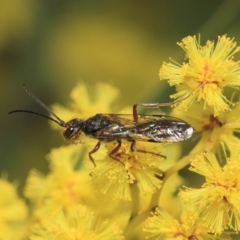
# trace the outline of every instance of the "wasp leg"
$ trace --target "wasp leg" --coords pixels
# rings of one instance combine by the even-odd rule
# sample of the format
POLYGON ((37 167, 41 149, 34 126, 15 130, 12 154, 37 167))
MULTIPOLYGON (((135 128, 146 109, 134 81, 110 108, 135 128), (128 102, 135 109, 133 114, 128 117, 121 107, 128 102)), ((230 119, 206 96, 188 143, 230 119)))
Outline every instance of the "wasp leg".
POLYGON ((120 139, 115 140, 119 143, 118 144, 114 149, 113 148, 109 154, 109 158, 110 157, 122 164, 124 166, 125 166, 116 155, 121 147, 121 143, 122 143, 120 139))
POLYGON ((138 103, 133 105, 133 120, 134 124, 137 124, 138 122, 138 114, 137 109, 138 107, 153 108, 159 108, 165 106, 173 106, 179 103, 189 97, 189 94, 188 96, 179 100, 173 101, 174 102, 160 103, 138 103))
POLYGON ((132 152, 137 152, 146 153, 153 154, 159 156, 160 156, 165 159, 166 159, 166 156, 165 155, 161 155, 161 154, 149 151, 144 150, 142 149, 138 149, 136 146, 136 141, 134 141, 131 143, 131 147, 130 147, 132 152))
POLYGON ((119 143, 118 144, 115 148, 110 151, 109 156, 110 157, 114 159, 115 160, 116 160, 120 162, 119 158, 116 157, 116 155, 121 147, 121 140, 119 139, 115 140, 119 143))
POLYGON ((133 105, 133 120, 134 124, 137 124, 138 122, 138 114, 137 109, 138 107, 153 108, 158 108, 162 106, 170 106, 174 104, 174 102, 169 102, 171 103, 138 103, 133 105))
POLYGON ((100 147, 101 143, 100 144, 100 140, 95 146, 88 154, 89 154, 89 158, 93 164, 94 166, 95 168, 96 166, 96 164, 92 156, 93 153, 97 152, 100 147))

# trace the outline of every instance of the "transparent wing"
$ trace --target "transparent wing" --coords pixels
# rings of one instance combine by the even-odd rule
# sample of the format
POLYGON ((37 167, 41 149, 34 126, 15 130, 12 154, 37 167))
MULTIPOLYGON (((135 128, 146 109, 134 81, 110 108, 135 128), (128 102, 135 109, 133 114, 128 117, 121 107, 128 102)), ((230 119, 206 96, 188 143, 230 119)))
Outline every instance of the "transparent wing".
POLYGON ((183 120, 174 117, 163 115, 138 115, 138 124, 134 124, 133 119, 133 115, 131 114, 100 114, 103 116, 109 118, 109 119, 125 126, 126 127, 134 127, 144 123, 148 123, 153 121, 163 122, 167 121, 178 122, 183 122, 183 120))
POLYGON ((95 134, 97 138, 106 139, 125 139, 131 141, 141 141, 164 142, 175 142, 182 141, 186 139, 190 136, 192 132, 191 127, 187 123, 180 119, 173 117, 162 115, 138 115, 139 120, 137 124, 133 124, 133 118, 132 114, 103 114, 102 116, 106 117, 112 121, 110 125, 100 130, 95 134))

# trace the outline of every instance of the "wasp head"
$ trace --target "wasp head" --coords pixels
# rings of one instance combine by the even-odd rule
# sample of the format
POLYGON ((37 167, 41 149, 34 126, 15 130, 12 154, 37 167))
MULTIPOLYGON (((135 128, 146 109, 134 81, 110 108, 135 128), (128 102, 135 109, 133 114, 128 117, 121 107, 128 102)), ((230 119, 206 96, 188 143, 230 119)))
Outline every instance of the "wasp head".
POLYGON ((66 128, 64 132, 63 131, 63 136, 68 140, 73 143, 78 143, 80 141, 79 138, 80 135, 83 130, 85 125, 83 120, 81 119, 76 118, 69 121, 65 124, 65 128, 66 128))

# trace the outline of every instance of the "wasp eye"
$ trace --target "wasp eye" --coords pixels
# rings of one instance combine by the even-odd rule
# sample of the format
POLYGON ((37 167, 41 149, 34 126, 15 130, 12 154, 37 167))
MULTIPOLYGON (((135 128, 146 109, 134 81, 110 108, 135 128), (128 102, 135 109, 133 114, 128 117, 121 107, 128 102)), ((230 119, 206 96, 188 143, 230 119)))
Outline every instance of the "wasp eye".
POLYGON ((84 121, 80 119, 74 119, 66 123, 66 129, 63 134, 64 137, 68 140, 74 143, 75 142, 77 142, 78 138, 80 135, 84 127, 84 121))
POLYGON ((69 137, 72 137, 70 136, 75 135, 76 131, 77 132, 75 128, 71 127, 67 128, 65 132, 66 132, 69 137))

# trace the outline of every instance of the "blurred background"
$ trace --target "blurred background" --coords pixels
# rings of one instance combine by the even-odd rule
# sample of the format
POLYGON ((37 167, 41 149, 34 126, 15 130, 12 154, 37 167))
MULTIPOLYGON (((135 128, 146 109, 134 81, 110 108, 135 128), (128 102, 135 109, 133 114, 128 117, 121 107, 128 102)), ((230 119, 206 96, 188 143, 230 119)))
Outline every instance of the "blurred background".
POLYGON ((23 82, 48 106, 57 103, 68 106, 70 90, 80 81, 90 84, 103 81, 110 83, 119 88, 121 92, 119 101, 123 106, 132 104, 136 102, 169 101, 167 92, 169 88, 167 83, 159 81, 159 69, 163 61, 169 61, 169 57, 181 63, 184 59, 184 52, 175 44, 188 35, 201 34, 201 43, 205 44, 206 40, 217 40, 217 36, 225 34, 232 38, 233 36, 240 46, 240 1, 179 0, 157 1, 131 1, 127 0, 115 1, 105 0, 97 1, 29 0, 17 0, 5 1, 1 0, 0 5, 0 92, 1 96, 0 111, 1 130, 0 139, 0 173, 7 172, 9 181, 18 180, 20 191, 30 169, 35 168, 43 172, 48 171, 48 166, 45 156, 52 148, 62 145, 64 141, 59 132, 51 129, 47 120, 28 114, 19 114, 7 115, 9 111, 16 109, 27 109, 39 112, 47 113, 26 94, 22 87, 23 82))

